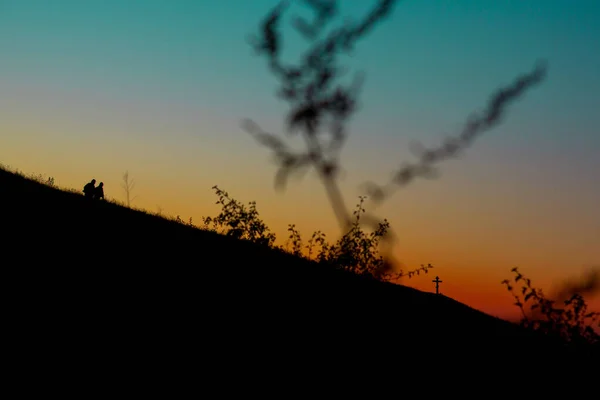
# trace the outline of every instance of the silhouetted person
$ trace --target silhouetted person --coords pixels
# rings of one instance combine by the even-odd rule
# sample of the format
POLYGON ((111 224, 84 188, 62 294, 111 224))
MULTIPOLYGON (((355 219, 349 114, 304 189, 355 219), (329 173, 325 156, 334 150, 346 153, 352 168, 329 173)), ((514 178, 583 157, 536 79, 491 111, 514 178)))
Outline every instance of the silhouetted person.
POLYGON ((104 201, 104 193, 103 186, 103 182, 100 182, 98 186, 94 189, 94 199, 99 200, 99 199, 103 199, 104 201))
POLYGON ((95 193, 96 188, 95 187, 96 180, 94 179, 91 180, 91 181, 84 186, 83 190, 84 196, 89 198, 93 198, 95 193))

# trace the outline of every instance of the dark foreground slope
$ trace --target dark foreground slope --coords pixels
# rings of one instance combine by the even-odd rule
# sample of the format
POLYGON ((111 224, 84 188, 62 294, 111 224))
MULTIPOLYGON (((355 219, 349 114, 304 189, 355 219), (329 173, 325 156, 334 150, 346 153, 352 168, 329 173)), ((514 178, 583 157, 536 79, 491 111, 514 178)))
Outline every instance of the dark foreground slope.
POLYGON ((529 336, 514 325, 472 309, 449 298, 426 293, 402 286, 380 283, 313 264, 281 252, 196 229, 108 203, 91 202, 77 194, 60 191, 0 170, 1 263, 3 268, 5 293, 9 293, 7 322, 22 360, 36 359, 36 365, 55 370, 60 359, 89 376, 92 367, 138 371, 141 367, 176 369, 200 374, 199 369, 231 372, 241 368, 247 376, 269 366, 288 376, 293 371, 322 367, 332 360, 354 362, 374 357, 386 367, 377 367, 367 362, 362 366, 370 370, 394 367, 397 373, 419 361, 450 364, 458 362, 462 371, 471 362, 498 364, 498 359, 526 354, 553 354, 553 358, 567 356, 542 339, 529 336), (441 352, 438 362, 429 357, 441 352))

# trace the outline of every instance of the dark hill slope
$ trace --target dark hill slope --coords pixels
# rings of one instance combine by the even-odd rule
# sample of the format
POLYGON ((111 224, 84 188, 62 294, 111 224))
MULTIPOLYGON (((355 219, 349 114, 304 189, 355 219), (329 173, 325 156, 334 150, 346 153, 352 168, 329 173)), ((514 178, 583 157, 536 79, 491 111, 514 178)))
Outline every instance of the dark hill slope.
POLYGON ((284 361, 299 366, 305 359, 318 360, 342 353, 351 358, 375 354, 387 361, 410 358, 421 358, 434 351, 461 354, 460 360, 490 360, 509 354, 531 353, 563 355, 543 339, 526 334, 515 325, 480 312, 446 297, 418 291, 407 287, 377 282, 314 264, 281 252, 194 228, 108 203, 87 201, 83 196, 58 190, 0 169, 1 258, 12 318, 12 333, 29 343, 27 348, 38 356, 49 352, 64 357, 99 360, 131 357, 150 364, 163 356, 188 358, 215 368, 219 365, 243 365, 255 371, 257 359, 272 366, 284 361))

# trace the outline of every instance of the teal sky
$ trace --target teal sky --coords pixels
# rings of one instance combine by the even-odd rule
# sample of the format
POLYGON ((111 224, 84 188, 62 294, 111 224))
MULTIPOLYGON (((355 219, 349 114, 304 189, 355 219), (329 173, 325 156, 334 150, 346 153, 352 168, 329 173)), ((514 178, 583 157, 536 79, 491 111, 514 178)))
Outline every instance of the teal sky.
MULTIPOLYGON (((470 234, 494 243, 507 242, 495 250, 508 270, 516 259, 529 260, 541 272, 551 246, 575 264, 575 268, 600 260, 600 171, 600 0, 407 0, 398 2, 392 15, 363 40, 346 64, 367 73, 359 112, 353 120, 344 160, 348 178, 342 183, 351 205, 359 184, 368 178, 383 181, 395 166, 411 157, 405 146, 414 138, 432 145, 446 135, 456 133, 469 113, 482 109, 492 92, 522 73, 530 71, 539 59, 549 62, 548 79, 512 106, 504 124, 484 136, 461 160, 444 164, 441 179, 432 185, 416 184, 380 210, 396 227, 410 221, 413 236, 402 238, 412 245, 470 234), (454 222, 470 212, 488 225, 458 225, 454 222), (526 240, 536 234, 537 252, 518 258, 533 246, 526 240), (550 226, 561 232, 552 236, 550 226)), ((264 58, 256 57, 245 39, 277 1, 263 0, 0 0, 0 129, 0 160, 35 172, 56 173, 73 186, 100 170, 109 189, 118 185, 119 172, 131 168, 139 181, 140 198, 149 209, 160 203, 176 214, 196 213, 211 195, 210 187, 217 183, 246 200, 256 199, 276 228, 284 231, 284 215, 310 213, 327 226, 335 226, 326 203, 320 208, 308 204, 325 200, 315 178, 301 185, 312 194, 295 204, 290 197, 276 197, 271 184, 274 171, 267 153, 240 129, 241 118, 251 117, 270 131, 281 131, 285 106, 274 97, 277 83, 267 70, 264 58), (195 179, 196 192, 181 184, 175 197, 189 197, 189 203, 162 194, 142 192, 151 184, 172 188, 183 179, 195 179), (102 156, 74 156, 98 148, 102 156)), ((360 16, 374 2, 341 0, 343 15, 360 16)), ((439 249, 440 258, 449 259, 478 245, 466 238, 463 244, 439 249)), ((290 33, 286 55, 292 57, 303 42, 290 33)), ((463 262, 463 270, 476 270, 476 259, 463 262)), ((289 15, 306 12, 301 4, 294 4, 289 15)), ((320 228, 306 225, 308 231, 320 228)))
MULTIPOLYGON (((552 147, 557 143, 570 147, 571 161, 590 162, 591 152, 599 146, 598 121, 600 53, 597 49, 600 38, 600 3, 593 0, 473 0, 429 1, 399 1, 393 16, 361 43, 351 63, 368 73, 366 87, 362 97, 363 113, 356 118, 355 135, 366 140, 381 137, 439 135, 457 127, 460 120, 483 104, 493 89, 532 67, 536 60, 542 58, 550 63, 550 79, 543 87, 529 94, 508 120, 519 129, 503 129, 498 139, 501 145, 520 147, 524 141, 552 147)), ((276 84, 266 70, 264 61, 254 56, 244 38, 255 29, 258 21, 275 2, 264 0, 243 1, 157 0, 2 0, 0 4, 0 50, 3 54, 2 83, 14 86, 44 85, 74 92, 93 92, 134 101, 138 99, 183 105, 187 111, 209 107, 230 118, 279 118, 283 105, 272 96, 276 84)), ((355 16, 368 7, 369 1, 344 1, 342 10, 346 15, 355 16)))
MULTIPOLYGON (((582 131, 571 135, 593 136, 593 127, 598 125, 594 110, 598 105, 600 53, 597 49, 600 38, 600 3, 593 0, 460 0, 454 1, 429 0, 425 1, 399 1, 392 18, 383 23, 358 47, 355 64, 369 73, 363 100, 371 117, 363 120, 370 126, 377 117, 377 135, 397 135, 397 121, 431 119, 432 131, 437 133, 443 121, 463 116, 481 104, 493 88, 532 66, 538 58, 548 59, 551 67, 550 81, 519 109, 515 117, 546 128, 536 134, 556 138, 565 129, 582 131)), ((195 106, 212 105, 234 115, 273 114, 272 80, 260 59, 254 57, 244 38, 257 27, 257 22, 276 1, 262 0, 245 1, 157 0, 2 0, 0 4, 0 44, 3 55, 3 80, 18 82, 38 81, 79 90, 105 91, 125 96, 145 96, 171 100, 195 106)), ((346 15, 358 15, 370 5, 371 1, 343 1, 342 9, 346 15)))

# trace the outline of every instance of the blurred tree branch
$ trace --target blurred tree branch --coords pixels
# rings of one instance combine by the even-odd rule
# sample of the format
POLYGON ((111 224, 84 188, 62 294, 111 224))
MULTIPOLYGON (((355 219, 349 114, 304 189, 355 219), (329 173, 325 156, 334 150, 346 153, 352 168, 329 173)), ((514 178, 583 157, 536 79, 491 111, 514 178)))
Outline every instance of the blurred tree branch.
MULTIPOLYGON (((397 0, 378 0, 361 21, 354 23, 347 23, 323 35, 325 28, 338 14, 338 2, 334 0, 303 0, 304 4, 312 10, 314 18, 311 22, 297 17, 293 19, 293 26, 311 44, 296 64, 286 64, 281 60, 282 36, 279 29, 284 11, 290 6, 285 1, 273 8, 263 21, 258 35, 248 38, 256 53, 267 58, 269 67, 280 83, 277 95, 290 105, 286 118, 288 135, 302 135, 306 151, 293 151, 283 139, 262 129, 256 122, 246 119, 242 125, 259 143, 271 150, 278 165, 275 181, 276 190, 283 190, 291 173, 305 173, 308 168, 314 168, 322 181, 332 208, 345 234, 352 226, 351 215, 338 184, 339 155, 348 136, 347 125, 350 118, 356 111, 359 92, 364 78, 362 74, 356 74, 349 84, 343 85, 340 80, 347 71, 338 64, 337 56, 352 51, 357 42, 372 30, 376 24, 390 15, 397 0)), ((509 104, 522 96, 527 91, 545 79, 547 67, 541 61, 532 71, 516 78, 512 83, 498 89, 492 96, 483 113, 471 115, 459 136, 449 138, 436 148, 430 149, 416 144, 413 149, 418 158, 416 162, 403 165, 394 173, 390 181, 382 185, 371 182, 363 184, 369 198, 376 206, 388 198, 396 188, 404 186, 419 177, 431 178, 436 176, 436 166, 442 161, 456 156, 466 149, 483 133, 498 125, 504 118, 509 104)), ((381 221, 374 217, 365 214, 363 221, 375 229, 381 221)), ((381 242, 391 245, 389 240, 381 242)))

